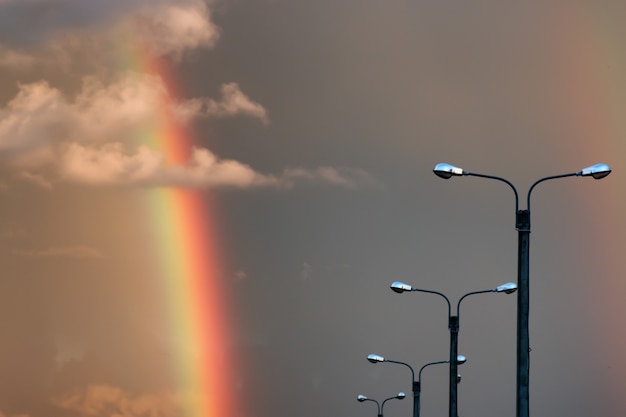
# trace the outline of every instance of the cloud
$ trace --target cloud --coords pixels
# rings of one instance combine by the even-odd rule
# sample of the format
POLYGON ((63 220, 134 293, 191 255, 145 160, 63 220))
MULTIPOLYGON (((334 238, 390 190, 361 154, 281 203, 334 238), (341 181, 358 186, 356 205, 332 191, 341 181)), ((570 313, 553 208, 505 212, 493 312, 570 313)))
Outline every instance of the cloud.
POLYGON ((98 249, 84 245, 76 245, 78 246, 61 247, 51 248, 40 250, 14 250, 12 254, 19 256, 37 258, 62 258, 85 259, 102 259, 104 254, 98 249))
POLYGON ((167 92, 162 80, 157 76, 128 71, 121 74, 111 82, 107 84, 92 76, 84 78, 81 90, 72 99, 45 81, 19 85, 19 92, 0 111, 0 153, 20 151, 39 148, 43 144, 48 144, 71 141, 96 143, 110 141, 133 141, 144 129, 159 128, 169 113, 179 117, 181 122, 202 116, 225 117, 240 114, 265 120, 267 116, 265 109, 247 97, 234 82, 222 86, 222 100, 218 101, 207 98, 192 99, 187 101, 175 101, 167 92))
POLYGON ((288 188, 299 182, 323 183, 346 187, 354 187, 371 183, 371 177, 363 171, 344 168, 321 167, 311 170, 303 168, 290 168, 279 174, 261 174, 247 164, 231 159, 222 159, 206 148, 197 147, 192 149, 188 160, 177 164, 168 163, 166 155, 146 145, 135 144, 137 138, 149 132, 165 130, 167 118, 183 122, 200 117, 231 117, 239 114, 256 118, 267 124, 268 118, 265 109, 242 92, 236 82, 222 85, 220 100, 205 98, 177 101, 170 97, 161 79, 155 76, 126 71, 107 85, 95 77, 86 77, 81 88, 73 99, 68 97, 45 81, 20 85, 19 92, 0 112, 0 160, 17 171, 17 177, 49 190, 56 181, 88 185, 165 186, 203 188, 228 187, 244 188, 266 186, 288 188))
POLYGON ((181 396, 172 393, 144 394, 136 394, 127 392, 118 387, 106 384, 91 384, 85 389, 76 391, 70 394, 65 394, 54 399, 53 404, 62 409, 76 412, 84 416, 107 417, 173 417, 183 414, 181 396))
POLYGON ((161 111, 160 106, 165 93, 162 83, 157 77, 129 72, 122 75, 113 83, 106 85, 92 77, 85 78, 82 89, 73 101, 64 96, 61 92, 44 81, 20 85, 18 93, 4 108, 0 109, 0 157, 10 164, 24 168, 41 165, 49 162, 55 158, 55 148, 64 143, 79 142, 100 143, 113 140, 130 140, 138 134, 137 130, 154 123, 161 111))
POLYGON ((337 168, 325 166, 313 169, 295 168, 286 169, 283 174, 283 178, 288 182, 303 181, 318 183, 325 183, 348 188, 353 188, 365 186, 380 186, 379 182, 372 176, 364 170, 344 167, 337 168))
POLYGON ((42 63, 58 62, 67 56, 52 53, 61 50, 72 53, 80 51, 113 59, 116 55, 112 52, 118 48, 116 44, 122 36, 143 48, 144 52, 157 56, 169 55, 179 59, 186 50, 201 48, 212 48, 219 38, 220 30, 211 20, 211 13, 204 1, 198 0, 111 0, 104 2, 86 2, 82 0, 53 1, 49 0, 4 0, 0 5, 0 35, 5 49, 14 50, 14 55, 9 59, 0 59, 0 65, 32 65, 34 59, 42 63), (29 26, 22 23, 29 22, 29 26))
POLYGON ((20 85, 20 90, 14 99, 9 102, 6 108, 0 110, 0 152, 7 153, 35 148, 42 144, 50 141, 53 137, 65 135, 71 126, 75 123, 74 116, 69 106, 63 100, 60 92, 52 88, 45 82, 24 85, 20 85))
POLYGON ((245 187, 278 184, 278 180, 270 176, 259 174, 245 164, 232 160, 220 160, 208 149, 194 148, 186 165, 168 165, 160 153, 142 145, 132 153, 126 153, 122 143, 110 143, 97 148, 91 148, 72 143, 61 156, 60 173, 63 181, 95 185, 129 185, 152 186, 172 186, 197 188, 220 187, 245 187))
POLYGON ((137 14, 128 20, 129 29, 139 41, 148 46, 151 53, 158 56, 169 54, 179 59, 184 51, 201 47, 210 48, 214 46, 220 34, 218 27, 211 21, 210 12, 203 1, 191 1, 186 4, 172 4, 148 5, 141 8, 137 14))
POLYGON ((269 124, 269 120, 266 109, 258 103, 254 102, 240 90, 238 83, 228 83, 221 86, 221 91, 222 97, 220 101, 216 101, 212 99, 194 99, 188 100, 178 105, 174 110, 180 120, 185 121, 198 117, 228 117, 238 115, 246 115, 260 120, 265 124, 269 124))
POLYGON ((234 160, 219 158, 206 148, 193 148, 189 159, 186 164, 170 165, 166 163, 163 155, 143 145, 138 147, 130 154, 121 143, 112 143, 97 147, 86 147, 79 144, 70 144, 60 156, 59 163, 60 177, 62 181, 88 185, 118 185, 152 187, 218 188, 227 187, 242 188, 263 187, 290 188, 303 181, 353 188, 363 186, 370 186, 376 182, 370 175, 361 170, 345 169, 338 170, 330 167, 326 167, 310 170, 299 168, 286 170, 282 175, 270 175, 259 173, 248 165, 234 160))
POLYGON ((0 157, 8 164, 19 169, 21 178, 47 188, 51 186, 49 176, 42 176, 41 169, 52 169, 59 180, 89 184, 134 184, 145 185, 220 186, 227 185, 239 187, 274 183, 275 179, 257 173, 248 166, 233 160, 220 160, 207 149, 193 149, 188 165, 166 166, 164 155, 144 145, 128 151, 125 143, 131 143, 146 130, 164 129, 163 122, 168 114, 177 115, 183 107, 186 119, 205 116, 224 117, 240 113, 267 121, 267 116, 263 107, 249 99, 234 82, 222 87, 223 98, 218 101, 206 98, 195 100, 206 104, 197 108, 184 101, 176 102, 168 95, 159 77, 127 71, 109 85, 93 77, 85 78, 82 88, 72 101, 45 81, 21 85, 18 93, 0 112, 0 157))
POLYGON ((263 187, 292 188, 297 182, 321 183, 350 188, 375 183, 365 171, 346 168, 319 167, 311 169, 296 167, 277 173, 261 174, 245 163, 220 157, 208 149, 199 147, 189 150, 189 159, 173 165, 162 152, 141 143, 139 139, 165 131, 175 123, 185 125, 198 118, 250 117, 269 125, 268 111, 246 94, 235 81, 222 84, 219 98, 199 97, 176 101, 160 76, 132 71, 117 72, 116 64, 119 59, 120 39, 128 38, 133 45, 152 55, 166 55, 178 59, 188 50, 214 47, 221 30, 212 22, 210 11, 203 0, 112 1, 109 6, 97 5, 94 9, 105 8, 98 13, 75 0, 56 2, 34 0, 21 3, 10 1, 0 5, 5 13, 0 20, 14 16, 29 16, 42 25, 33 29, 49 34, 35 43, 39 49, 28 43, 14 42, 15 48, 0 44, 0 65, 12 67, 55 64, 70 68, 77 62, 89 62, 94 73, 84 77, 80 89, 71 96, 45 81, 20 84, 18 93, 0 110, 0 162, 8 166, 19 179, 45 189, 51 189, 57 181, 94 186, 188 187, 201 188, 230 187, 242 188, 263 187), (71 22, 64 13, 70 5, 76 6, 71 22))

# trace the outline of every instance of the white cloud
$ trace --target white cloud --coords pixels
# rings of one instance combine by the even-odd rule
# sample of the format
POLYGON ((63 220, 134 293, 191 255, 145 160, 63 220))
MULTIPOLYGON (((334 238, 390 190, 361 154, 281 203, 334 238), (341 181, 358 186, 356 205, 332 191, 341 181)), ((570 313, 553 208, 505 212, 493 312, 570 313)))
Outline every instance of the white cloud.
POLYGON ((302 181, 330 184, 336 186, 348 187, 371 186, 375 181, 364 171, 345 169, 337 170, 328 166, 312 170, 301 168, 288 170, 281 175, 267 175, 259 173, 246 164, 233 160, 219 158, 209 150, 204 148, 193 148, 188 163, 173 165, 167 164, 163 155, 145 146, 139 146, 132 152, 128 152, 121 143, 111 143, 96 147, 88 147, 75 143, 68 146, 60 156, 60 179, 67 182, 91 185, 160 186, 198 188, 215 188, 232 187, 239 188, 266 187, 289 188, 302 181))
POLYGON ((158 393, 148 393, 138 394, 127 392, 120 388, 106 384, 91 384, 85 389, 61 396, 53 400, 53 404, 62 409, 76 412, 84 416, 107 417, 138 417, 142 416, 149 417, 174 417, 182 414, 183 402, 180 395, 166 392, 158 393))
POLYGON ((187 121, 196 117, 227 117, 239 115, 246 115, 260 120, 265 124, 269 123, 269 120, 266 109, 260 104, 253 101, 246 95, 241 90, 237 83, 228 83, 221 86, 222 99, 218 101, 211 99, 193 99, 180 103, 174 110, 181 121, 187 121))
POLYGON ((61 157, 60 172, 62 180, 70 182, 95 185, 128 185, 151 186, 170 186, 200 188, 217 187, 245 187, 277 184, 278 180, 258 173, 248 166, 233 160, 221 160, 208 150, 201 148, 194 148, 187 164, 181 165, 168 165, 161 154, 145 146, 140 146, 132 153, 128 153, 120 143, 112 143, 97 147, 87 147, 74 143, 67 147, 61 157))
POLYGON ((267 114, 263 107, 246 96, 235 83, 225 84, 222 88, 223 98, 218 101, 208 98, 201 98, 178 102, 169 96, 161 79, 155 76, 128 71, 120 75, 107 85, 94 77, 86 77, 80 91, 73 100, 45 81, 20 85, 18 94, 0 111, 0 151, 29 149, 45 143, 65 141, 87 142, 132 141, 142 129, 159 127, 170 112, 182 121, 204 116, 223 117, 241 114, 267 121, 267 114))
POLYGON ((18 93, 0 112, 0 159, 18 171, 18 177, 49 190, 55 181, 61 181, 91 185, 124 185, 198 187, 236 187, 241 188, 265 186, 290 187, 297 182, 315 182, 347 187, 353 187, 369 183, 372 179, 363 171, 340 168, 322 167, 311 170, 300 168, 289 169, 278 175, 259 173, 247 164, 234 160, 220 158, 208 149, 198 147, 191 150, 189 160, 177 165, 169 164, 165 155, 149 146, 136 144, 137 138, 146 132, 164 130, 164 120, 177 116, 182 121, 198 117, 226 117, 241 114, 267 122, 267 111, 244 94, 236 83, 222 85, 222 97, 218 100, 203 98, 176 103, 169 95, 159 77, 127 71, 108 85, 93 77, 85 78, 82 88, 72 100, 44 81, 21 85, 18 93))
POLYGON ((18 93, 4 108, 0 109, 0 157, 11 165, 23 168, 37 167, 54 162, 58 147, 65 143, 102 143, 113 140, 131 140, 138 134, 138 130, 153 123, 160 114, 160 104, 165 94, 161 81, 157 77, 128 72, 109 85, 104 85, 92 77, 86 78, 82 89, 73 102, 64 96, 61 92, 44 81, 21 85, 18 93))
POLYGON ((122 143, 108 143, 98 147, 87 147, 77 143, 70 143, 62 153, 59 168, 61 179, 66 181, 86 184, 105 185, 145 181, 164 163, 161 155, 145 146, 140 146, 134 154, 126 154, 122 143))
POLYGON ((65 130, 75 123, 73 115, 70 108, 63 100, 60 92, 56 89, 51 88, 46 82, 20 85, 20 90, 16 97, 8 103, 7 108, 0 110, 0 152, 10 152, 34 148, 44 143, 52 136, 63 135, 65 130))
POLYGON ((354 188, 364 186, 378 186, 379 182, 367 172, 363 170, 350 168, 341 167, 337 168, 333 167, 324 166, 313 169, 295 168, 290 168, 285 170, 282 177, 286 182, 305 181, 316 183, 325 183, 348 188, 354 188))
POLYGON ((86 78, 82 89, 72 101, 46 82, 21 85, 18 93, 0 112, 0 156, 10 165, 19 168, 21 177, 44 187, 50 187, 49 176, 42 176, 42 170, 50 169, 62 180, 87 184, 120 184, 206 186, 238 186, 265 185, 275 182, 273 178, 259 174, 246 165, 233 160, 221 160, 208 150, 199 148, 192 151, 191 158, 186 165, 168 166, 162 154, 142 144, 129 152, 126 144, 134 142, 143 132, 161 128, 170 111, 174 113, 182 107, 187 109, 186 118, 207 116, 225 117, 240 113, 266 120, 266 113, 262 106, 253 102, 234 84, 224 85, 222 99, 217 101, 206 98, 198 99, 220 110, 211 112, 200 107, 194 112, 185 102, 179 103, 169 97, 160 78, 128 71, 107 86, 93 77, 86 78))
POLYGON ((146 45, 154 55, 172 55, 179 58, 184 51, 201 47, 210 48, 214 46, 220 34, 219 28, 212 22, 209 10, 203 1, 192 1, 185 4, 173 4, 149 5, 140 9, 136 15, 131 17, 127 23, 129 28, 142 43, 146 45))
MULTIPOLYGON (((210 10, 202 0, 140 0, 116 1, 107 6, 99 3, 93 10, 77 0, 67 0, 53 7, 40 27, 32 28, 34 33, 41 31, 39 43, 29 49, 36 52, 28 54, 24 48, 0 46, 0 66, 52 65, 72 68, 77 63, 91 65, 95 75, 85 77, 81 89, 71 97, 46 81, 18 85, 20 92, 0 110, 0 161, 10 167, 20 179, 48 190, 58 181, 91 185, 169 186, 180 187, 268 187, 289 188, 300 182, 321 183, 344 187, 371 185, 375 181, 364 171, 343 168, 321 167, 313 169, 291 168, 277 174, 262 174, 243 162, 219 157, 209 149, 198 147, 190 151, 189 160, 170 165, 162 152, 141 143, 139 138, 162 131, 175 121, 183 125, 198 118, 250 117, 269 124, 268 110, 243 92, 236 82, 222 84, 219 98, 200 97, 180 101, 171 97, 162 79, 154 75, 129 71, 118 73, 120 39, 128 38, 134 46, 141 45, 144 52, 180 58, 188 50, 214 47, 221 30, 212 22, 210 10), (77 21, 67 22, 63 11, 72 4, 77 21), (86 52, 91 59, 84 60, 86 52)), ((37 14, 34 2, 26 7, 9 7, 2 10, 6 13, 37 14)), ((15 35, 28 38, 29 31, 15 35)))
POLYGON ((82 56, 86 53, 99 65, 114 68, 119 57, 119 43, 122 38, 141 48, 143 52, 156 56, 168 55, 178 59, 188 50, 214 47, 219 37, 220 31, 211 18, 211 12, 203 0, 114 0, 98 2, 87 2, 80 0, 48 1, 5 1, 0 3, 1 11, 5 22, 29 22, 29 25, 19 24, 0 26, 1 51, 0 66, 11 67, 29 67, 36 63, 57 66, 61 63, 66 66, 71 55, 82 56))

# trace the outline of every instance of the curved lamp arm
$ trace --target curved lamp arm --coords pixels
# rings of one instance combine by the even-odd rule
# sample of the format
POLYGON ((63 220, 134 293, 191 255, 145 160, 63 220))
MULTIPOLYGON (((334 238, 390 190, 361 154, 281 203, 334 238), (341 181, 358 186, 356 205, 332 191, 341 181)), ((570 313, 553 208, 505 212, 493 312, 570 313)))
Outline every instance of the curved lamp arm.
POLYGON ((461 316, 460 315, 460 305, 463 300, 467 297, 471 295, 485 293, 493 293, 491 292, 500 293, 511 294, 517 290, 517 284, 512 282, 508 282, 497 287, 489 290, 483 290, 470 292, 462 296, 459 300, 457 304, 457 317, 461 316))
POLYGON ((448 317, 452 316, 451 315, 451 305, 450 301, 446 295, 440 292, 436 291, 415 288, 408 284, 398 281, 391 283, 390 287, 393 291, 398 293, 409 292, 421 292, 435 294, 441 296, 446 301, 448 309, 448 317))
POLYGON ((376 354, 369 354, 367 358, 368 361, 372 363, 386 362, 404 365, 405 366, 410 369, 412 378, 412 381, 415 381, 415 373, 413 367, 409 364, 404 362, 388 359, 380 355, 376 354))
POLYGON ((377 404, 378 415, 381 415, 381 406, 379 402, 377 400, 369 398, 364 395, 358 395, 356 400, 360 402, 371 401, 377 404))
MULTIPOLYGON (((421 381, 421 375, 423 370, 427 367, 432 365, 449 363, 449 360, 444 360, 446 361, 439 361, 428 363, 422 366, 419 371, 418 376, 418 381, 421 381)), ((457 361, 458 363, 458 360, 457 361)))
POLYGON ((526 206, 528 211, 530 211, 530 202, 531 194, 534 188, 539 184, 543 182, 548 180, 560 178, 580 175, 581 174, 575 172, 573 173, 564 174, 558 175, 550 176, 542 178, 534 182, 529 189, 527 196, 527 204, 526 206))
POLYGON ((386 402, 393 399, 397 399, 401 400, 405 398, 406 396, 404 392, 399 392, 396 396, 390 397, 385 399, 382 403, 380 408, 379 415, 382 415, 383 409, 386 402))
POLYGON ((519 199, 517 190, 515 186, 509 181, 501 177, 465 171, 461 168, 449 164, 443 163, 438 163, 433 170, 434 173, 441 178, 445 179, 449 179, 453 176, 472 176, 490 179, 492 179, 503 182, 509 186, 513 190, 515 198, 515 211, 517 212, 519 208, 519 199))
POLYGON ((530 212, 530 197, 531 193, 535 186, 542 182, 549 180, 554 179, 573 176, 589 176, 597 180, 601 179, 607 176, 612 172, 611 168, 606 164, 600 163, 585 168, 580 171, 571 173, 552 176, 549 176, 536 181, 530 188, 528 192, 527 199, 527 208, 530 212))
MULTIPOLYGON (((518 193, 514 185, 509 181, 501 177, 477 173, 466 171, 461 168, 445 163, 438 163, 432 171, 438 176, 444 179, 448 179, 454 176, 472 176, 497 180, 506 183, 513 191, 515 195, 515 211, 519 212, 519 200, 518 193)), ((545 177, 535 182, 530 188, 527 195, 527 210, 530 211, 530 196, 534 187, 540 183, 548 180, 572 176, 590 176, 595 179, 601 179, 609 175, 612 171, 609 165, 603 163, 599 163, 585 168, 580 171, 571 173, 545 177)))

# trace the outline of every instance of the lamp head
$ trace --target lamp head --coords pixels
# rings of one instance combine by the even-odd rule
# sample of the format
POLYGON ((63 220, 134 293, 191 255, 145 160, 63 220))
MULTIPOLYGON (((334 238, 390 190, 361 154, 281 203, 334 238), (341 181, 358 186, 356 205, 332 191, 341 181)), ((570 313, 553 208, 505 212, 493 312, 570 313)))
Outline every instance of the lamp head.
POLYGON ((359 396, 358 394, 357 400, 360 402, 366 401, 368 398, 365 396, 360 394, 359 396))
POLYGON ((606 164, 601 163, 585 168, 578 173, 581 176, 590 176, 596 179, 601 179, 607 176, 611 173, 611 168, 606 164))
POLYGON ((405 398, 406 396, 407 395, 403 392, 399 392, 397 396, 394 398, 400 399, 400 400, 405 398))
POLYGON ((495 292, 503 292, 507 294, 509 294, 514 293, 517 289, 518 288, 516 283, 510 282, 506 283, 499 286, 494 289, 495 292))
POLYGON ((457 364, 464 364, 467 360, 467 358, 463 355, 458 355, 457 358, 457 364))
POLYGON ((433 170, 433 171, 437 176, 444 179, 448 179, 453 176, 463 176, 463 169, 446 163, 438 163, 433 170))
POLYGON ((461 382, 462 377, 461 374, 457 374, 457 384, 461 382))
POLYGON ((379 355, 375 354, 369 354, 367 358, 368 361, 372 363, 384 362, 385 360, 385 358, 379 355))
POLYGON ((412 291, 412 287, 409 285, 402 282, 397 281, 392 283, 390 287, 394 292, 398 293, 402 293, 408 291, 412 291))

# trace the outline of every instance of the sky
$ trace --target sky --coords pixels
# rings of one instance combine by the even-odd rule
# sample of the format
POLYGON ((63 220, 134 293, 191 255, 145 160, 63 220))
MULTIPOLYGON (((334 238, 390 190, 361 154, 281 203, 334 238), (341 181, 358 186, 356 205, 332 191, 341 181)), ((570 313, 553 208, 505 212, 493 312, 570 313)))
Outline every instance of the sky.
MULTIPOLYGON (((445 301, 425 293, 396 294, 388 288, 394 280, 446 294, 454 304, 462 295, 517 280, 517 238, 513 193, 504 183, 476 177, 437 178, 431 169, 443 161, 470 171, 503 177, 515 184, 523 210, 529 185, 542 177, 573 172, 604 162, 614 171, 602 181, 572 176, 543 183, 533 191, 530 245, 530 408, 532 416, 626 415, 626 403, 621 386, 626 367, 625 303, 626 115, 626 5, 614 0, 477 1, 387 0, 0 0, 0 332, 0 417, 267 417, 360 416, 378 413, 373 402, 357 403, 359 393, 381 401, 404 390, 409 397, 385 403, 385 416, 411 415, 411 374, 403 365, 368 363, 370 352, 419 367, 450 357, 445 301)), ((467 417, 515 415, 516 296, 490 293, 465 298, 460 315, 459 352, 469 359, 460 368, 459 415, 467 417)), ((446 415, 448 408, 447 366, 437 364, 422 373, 422 415, 446 415)))

